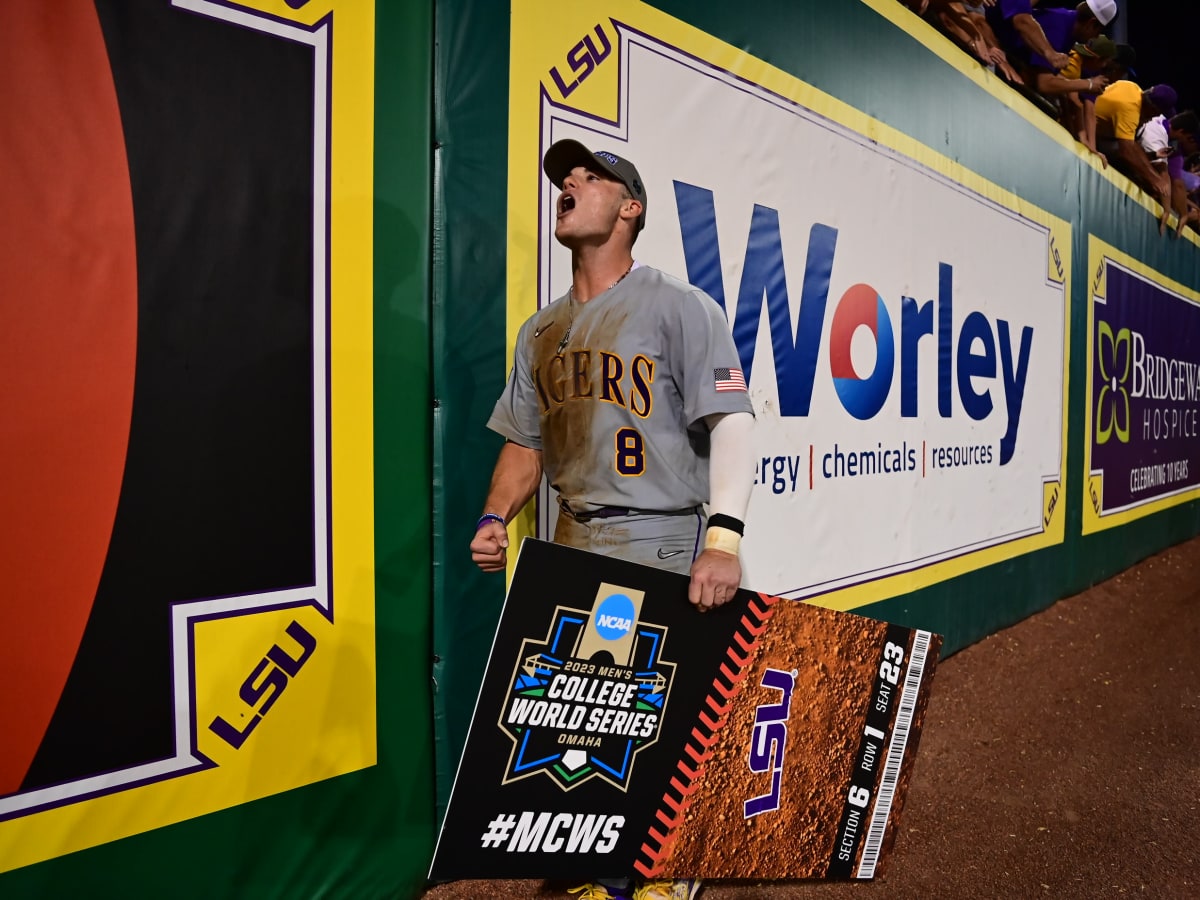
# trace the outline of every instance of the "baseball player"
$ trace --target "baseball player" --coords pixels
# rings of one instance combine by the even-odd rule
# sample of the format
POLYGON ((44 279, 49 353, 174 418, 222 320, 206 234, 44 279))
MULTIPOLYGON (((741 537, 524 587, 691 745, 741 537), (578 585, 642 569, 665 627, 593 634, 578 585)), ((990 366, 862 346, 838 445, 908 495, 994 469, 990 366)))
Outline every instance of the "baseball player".
MULTIPOLYGON (((648 195, 634 164, 607 151, 592 152, 577 141, 563 139, 546 151, 542 169, 561 193, 556 204, 555 238, 572 252, 572 283, 568 292, 532 316, 519 330, 510 377, 487 425, 505 437, 471 547, 473 560, 486 572, 504 570, 508 543, 506 525, 535 494, 544 473, 560 497, 555 542, 691 575, 688 600, 703 611, 731 599, 742 581, 738 550, 753 479, 751 436, 753 414, 737 353, 723 310, 703 291, 633 259, 632 248, 645 222, 648 195)), ((700 883, 680 880, 636 886, 591 884, 575 889, 581 900, 693 898, 700 883)))

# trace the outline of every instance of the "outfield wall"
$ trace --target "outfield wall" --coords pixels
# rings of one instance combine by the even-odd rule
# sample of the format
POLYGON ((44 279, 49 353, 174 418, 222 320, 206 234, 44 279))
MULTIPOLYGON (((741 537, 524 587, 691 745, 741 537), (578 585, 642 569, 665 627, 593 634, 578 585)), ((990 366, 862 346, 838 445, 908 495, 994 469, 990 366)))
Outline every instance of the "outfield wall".
MULTIPOLYGON (((481 428, 502 385, 518 324, 569 284, 569 257, 551 238, 553 193, 537 164, 548 143, 566 136, 635 159, 647 184, 650 214, 635 255, 700 284, 726 307, 757 411, 757 477, 744 549, 748 587, 939 631, 956 650, 1198 531, 1194 351, 1194 315, 1200 282, 1196 239, 1159 236, 1156 206, 1124 178, 1091 158, 1055 123, 896 2, 737 5, 621 2, 563 9, 530 1, 506 11, 464 2, 438 20, 445 44, 465 51, 445 58, 438 79, 455 103, 437 116, 447 162, 437 201, 445 210, 445 264, 438 267, 438 383, 445 423, 435 454, 456 477, 440 486, 437 506, 450 528, 441 549, 447 574, 435 592, 435 653, 441 661, 439 795, 443 803, 490 633, 477 614, 500 596, 499 580, 460 571, 463 536, 479 509, 499 440, 481 428), (507 108, 506 128, 477 127, 490 121, 507 108), (1142 376, 1155 364, 1167 372, 1156 382, 1142 376)), ((551 534, 554 506, 545 492, 512 534, 551 534)))
MULTIPOLYGON (((550 141, 572 136, 637 160, 651 199, 637 258, 704 286, 726 309, 758 416, 755 484, 744 551, 748 587, 944 633, 951 652, 1200 531, 1200 259, 1195 238, 1159 236, 1156 206, 1121 176, 1099 166, 1045 116, 893 0, 843 2, 427 2, 95 0, 65 12, 18 0, 2 33, 6 120, 27 123, 0 140, 4 171, 24 173, 5 197, 3 253, 6 517, 3 705, 5 748, 0 775, 0 894, 54 897, 88 884, 91 896, 416 896, 422 883, 504 594, 504 578, 474 572, 466 550, 501 440, 483 427, 506 375, 517 325, 567 287, 570 259, 550 238, 553 194, 538 165, 550 141)), ((553 506, 543 494, 512 534, 548 534, 553 506)))
MULTIPOLYGON (((648 186, 650 210, 636 255, 705 287, 727 310, 758 414, 757 475, 744 551, 748 587, 942 631, 952 651, 1197 531, 1194 411, 1194 351, 1187 351, 1200 278, 1195 238, 1160 237, 1155 207, 1123 177, 1101 167, 1042 113, 893 1, 856 4, 610 4, 551 15, 545 3, 516 4, 511 17, 466 4, 455 39, 472 48, 461 71, 449 60, 443 81, 464 110, 509 108, 508 131, 477 130, 448 110, 440 124, 463 158, 461 195, 449 166, 444 191, 447 250, 507 246, 506 268, 446 266, 446 370, 472 372, 473 391, 438 453, 461 475, 441 496, 447 521, 470 522, 484 493, 497 440, 480 434, 519 322, 569 284, 569 258, 551 241, 552 190, 538 169, 540 155, 552 140, 571 136, 635 159, 648 186), (1141 370, 1159 358, 1184 381, 1172 395, 1134 384, 1135 333, 1143 335, 1141 370), (509 81, 476 79, 485 59, 509 81), (508 311, 504 343, 495 311, 503 301, 508 311), (507 229, 495 218, 507 199, 507 229), (478 326, 463 333, 469 308, 478 326)), ((436 597, 435 651, 454 667, 453 649, 478 639, 472 611, 495 581, 474 575, 443 586, 436 597)), ((442 790, 471 708, 444 694, 448 745, 439 757, 442 790)), ((543 502, 514 533, 550 534, 554 505, 543 502)), ((469 653, 457 659, 472 684, 483 660, 469 653)), ((447 569, 461 548, 447 542, 447 569)))

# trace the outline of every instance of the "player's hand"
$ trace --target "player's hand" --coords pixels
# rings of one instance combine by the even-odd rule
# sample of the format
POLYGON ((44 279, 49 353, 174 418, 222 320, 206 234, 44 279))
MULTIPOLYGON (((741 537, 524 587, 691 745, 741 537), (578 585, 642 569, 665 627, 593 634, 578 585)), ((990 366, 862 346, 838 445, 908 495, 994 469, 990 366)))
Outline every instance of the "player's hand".
POLYGON ((504 571, 507 563, 507 549, 509 542, 507 529, 497 521, 489 520, 479 527, 470 545, 473 561, 485 572, 504 571))
POLYGON ((1066 67, 1070 62, 1070 58, 1068 54, 1059 52, 1054 52, 1046 59, 1050 64, 1052 69, 1056 71, 1066 67))
POLYGON ((692 564, 688 596, 690 602, 703 612, 720 605, 732 599, 739 588, 741 579, 741 569, 739 556, 715 549, 705 549, 692 564))

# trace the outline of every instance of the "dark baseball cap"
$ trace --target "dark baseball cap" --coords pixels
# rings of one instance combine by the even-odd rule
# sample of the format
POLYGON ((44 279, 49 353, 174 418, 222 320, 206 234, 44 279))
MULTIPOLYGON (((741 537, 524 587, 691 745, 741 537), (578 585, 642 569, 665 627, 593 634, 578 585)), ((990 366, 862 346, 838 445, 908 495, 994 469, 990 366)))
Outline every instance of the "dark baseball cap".
POLYGON ((1086 43, 1076 43, 1074 49, 1083 57, 1091 59, 1114 59, 1117 53, 1117 45, 1107 36, 1102 34, 1091 39, 1086 43))
POLYGON ((1115 52, 1111 60, 1111 62, 1122 69, 1127 71, 1132 77, 1136 77, 1133 67, 1136 62, 1136 53, 1133 47, 1128 44, 1119 43, 1115 45, 1115 52))
POLYGON ((555 143, 547 150, 543 160, 543 170, 555 186, 561 190, 565 179, 573 169, 580 166, 601 172, 624 184, 634 199, 642 204, 642 212, 637 221, 637 231, 644 229, 647 199, 644 183, 633 163, 608 151, 591 151, 580 142, 568 138, 555 143))
POLYGON ((1169 118, 1176 114, 1177 93, 1171 86, 1164 84, 1157 84, 1143 92, 1143 97, 1149 100, 1158 111, 1169 118))

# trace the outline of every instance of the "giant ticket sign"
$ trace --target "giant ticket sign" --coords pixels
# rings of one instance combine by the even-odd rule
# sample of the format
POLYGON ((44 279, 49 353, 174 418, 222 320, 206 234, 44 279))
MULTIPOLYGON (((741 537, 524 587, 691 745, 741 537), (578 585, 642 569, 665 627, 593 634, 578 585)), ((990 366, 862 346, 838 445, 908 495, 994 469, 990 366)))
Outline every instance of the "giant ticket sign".
POLYGON ((528 538, 523 543, 431 868, 432 879, 607 876, 733 878, 872 878, 892 842, 909 780, 941 641, 938 635, 744 590, 731 603, 704 614, 687 603, 688 577, 528 538))

